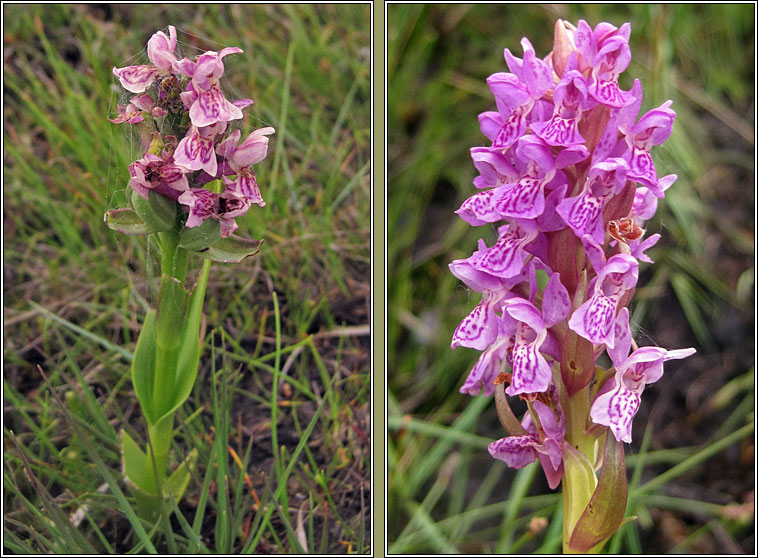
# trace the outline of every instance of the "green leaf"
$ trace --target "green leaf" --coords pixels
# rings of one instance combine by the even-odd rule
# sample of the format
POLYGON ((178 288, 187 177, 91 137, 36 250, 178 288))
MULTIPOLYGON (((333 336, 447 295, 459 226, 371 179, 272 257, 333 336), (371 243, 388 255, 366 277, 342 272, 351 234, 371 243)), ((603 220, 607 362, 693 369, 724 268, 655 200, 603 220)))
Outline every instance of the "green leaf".
POLYGON ((193 448, 187 456, 167 480, 167 488, 176 503, 180 502, 187 488, 198 457, 198 448, 193 448))
POLYGON ((104 220, 108 227, 112 230, 126 234, 133 235, 145 235, 150 233, 151 231, 145 222, 139 216, 135 211, 129 208, 109 210, 105 213, 104 220))
POLYGON ((206 219, 201 225, 192 228, 186 227, 181 231, 178 242, 179 246, 187 250, 196 251, 204 250, 220 239, 220 227, 219 222, 213 219, 206 219))
POLYGON ((627 485, 623 443, 616 440, 612 433, 607 432, 602 466, 597 486, 585 510, 579 519, 570 538, 569 549, 574 552, 585 553, 597 545, 601 545, 617 531, 623 521, 627 500, 627 485))
POLYGON ((159 295, 157 318, 156 342, 160 349, 173 349, 179 346, 181 328, 187 309, 187 301, 190 293, 184 288, 179 280, 169 275, 164 274, 161 279, 161 284, 159 295))
POLYGON ((132 380, 137 398, 139 401, 145 416, 151 423, 155 423, 158 417, 154 416, 152 403, 153 387, 156 363, 155 310, 151 309, 147 313, 136 346, 132 363, 132 380))
POLYGON ((210 268, 210 261, 205 261, 197 283, 190 297, 187 313, 179 345, 181 349, 178 355, 173 393, 173 404, 160 417, 164 417, 172 413, 184 402, 191 392, 198 370, 200 351, 199 329, 202 316, 202 309, 210 268))
POLYGON ((151 233, 167 231, 175 227, 176 221, 177 203, 173 200, 151 191, 148 192, 148 199, 146 200, 139 195, 136 191, 132 191, 131 201, 133 209, 145 223, 151 233))
POLYGON ((237 263, 248 257, 258 253, 263 242, 262 240, 254 240, 244 239, 235 235, 231 235, 225 238, 221 238, 206 249, 195 252, 202 257, 213 261, 227 263, 237 263))
POLYGON ((144 491, 148 491, 148 486, 154 486, 155 482, 149 482, 153 471, 148 471, 146 466, 148 462, 146 455, 124 429, 121 430, 122 446, 122 471, 126 480, 136 487, 144 491))

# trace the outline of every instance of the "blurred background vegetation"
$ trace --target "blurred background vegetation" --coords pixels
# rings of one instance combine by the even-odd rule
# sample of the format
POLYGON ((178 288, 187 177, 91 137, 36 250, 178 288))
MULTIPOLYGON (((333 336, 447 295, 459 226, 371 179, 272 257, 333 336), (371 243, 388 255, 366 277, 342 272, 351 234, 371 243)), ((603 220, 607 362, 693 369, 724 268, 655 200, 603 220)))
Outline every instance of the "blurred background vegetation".
POLYGON ((370 518, 369 312, 370 296, 370 10, 368 5, 110 5, 8 5, 4 5, 4 388, 4 552, 86 554, 141 552, 368 552, 370 518), (266 204, 238 220, 241 236, 266 240, 260 254, 237 265, 213 264, 206 302, 206 344, 195 391, 178 416, 174 464, 194 446, 200 449, 198 469, 167 533, 137 517, 120 478, 119 429, 125 428, 144 441, 144 428, 129 379, 129 360, 147 305, 154 303, 156 247, 143 238, 118 235, 103 224, 103 212, 122 204, 130 162, 141 155, 126 126, 110 124, 124 95, 111 68, 148 62, 144 46, 153 33, 175 25, 185 55, 239 45, 245 53, 227 57, 223 86, 230 99, 253 98, 241 124, 243 136, 262 126, 276 127, 267 159, 255 168, 266 204))
POLYGON ((479 353, 469 349, 450 350, 451 333, 479 299, 448 272, 449 261, 470 256, 482 234, 489 245, 497 237, 494 229, 472 228, 453 213, 474 190, 470 147, 488 143, 478 127, 477 114, 496 108, 485 78, 507 68, 502 57, 505 46, 521 57, 520 38, 528 37, 542 58, 551 50, 554 20, 631 23, 632 63, 619 80, 626 91, 637 76, 645 89, 641 114, 671 98, 677 117, 671 138, 652 152, 660 175, 676 173, 679 177, 647 226, 648 234, 661 233, 663 238, 651 252, 655 265, 643 265, 631 313, 639 344, 697 348, 698 354, 684 361, 668 363, 664 378, 645 392, 627 453, 631 494, 627 514, 638 516, 615 536, 607 547, 612 552, 750 553, 754 548, 754 221, 755 217, 754 146, 754 5, 540 5, 388 5, 388 409, 388 536, 390 553, 560 552, 561 521, 560 495, 548 490, 541 471, 533 466, 517 472, 490 458, 486 443, 503 436, 491 399, 459 395, 458 391, 479 353))

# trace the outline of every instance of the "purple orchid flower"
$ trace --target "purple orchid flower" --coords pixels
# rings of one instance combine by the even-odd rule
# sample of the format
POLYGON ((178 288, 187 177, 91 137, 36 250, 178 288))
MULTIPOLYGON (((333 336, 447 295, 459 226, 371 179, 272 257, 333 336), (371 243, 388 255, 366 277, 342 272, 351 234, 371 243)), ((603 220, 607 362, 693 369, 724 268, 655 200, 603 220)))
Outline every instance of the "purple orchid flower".
POLYGON ((566 73, 563 78, 555 88, 553 100, 555 104, 555 110, 551 119, 542 123, 532 123, 531 128, 533 132, 551 146, 560 146, 569 147, 586 143, 584 139, 577 129, 582 116, 582 112, 586 107, 588 94, 586 82, 582 74, 575 70, 566 73))
POLYGON ((628 45, 631 27, 627 22, 618 29, 609 23, 599 23, 593 32, 585 20, 580 20, 574 35, 574 42, 585 63, 591 67, 593 80, 588 91, 599 103, 615 108, 619 108, 629 105, 635 101, 634 94, 621 91, 618 85, 618 77, 628 66, 631 60, 631 52, 628 45))
POLYGON ((594 344, 599 345, 605 344, 609 349, 614 347, 613 325, 619 300, 625 293, 636 285, 638 274, 638 264, 635 258, 626 254, 617 254, 609 259, 597 272, 598 274, 594 281, 593 293, 590 299, 583 303, 572 315, 568 324, 571 329, 594 344))
POLYGON ((472 159, 476 168, 481 173, 478 177, 474 179, 474 186, 480 189, 487 188, 495 188, 503 185, 511 181, 517 180, 519 176, 519 172, 516 167, 518 163, 515 160, 513 152, 509 150, 506 154, 483 147, 475 147, 470 150, 472 159))
POLYGON ((190 188, 179 196, 177 201, 183 205, 187 206, 189 214, 185 225, 190 228, 199 226, 208 218, 212 218, 218 221, 220 225, 220 237, 227 237, 239 228, 233 218, 246 214, 250 206, 250 202, 232 192, 226 191, 220 195, 202 188, 190 188))
POLYGON ((582 238, 585 234, 590 234, 598 244, 604 244, 605 229, 602 217, 602 212, 607 202, 615 195, 619 193, 625 185, 628 166, 624 160, 619 158, 613 158, 595 164, 590 168, 589 175, 579 196, 567 198, 557 205, 556 210, 578 237, 582 238))
POLYGON ((529 116, 535 104, 552 85, 551 69, 536 57, 531 43, 524 37, 522 44, 524 51, 524 60, 519 59, 513 56, 508 49, 505 49, 505 58, 512 73, 495 73, 486 80, 495 98, 498 112, 488 112, 480 115, 480 123, 482 131, 493 143, 492 148, 503 151, 507 149, 523 135, 529 122, 529 116))
POLYGON ((171 155, 164 151, 162 157, 149 152, 129 166, 130 178, 129 185, 144 199, 148 199, 148 191, 153 190, 158 194, 177 200, 180 194, 188 189, 189 185, 183 168, 175 164, 171 155))
POLYGON ((651 190, 656 197, 664 198, 663 188, 659 183, 656 170, 650 153, 653 146, 662 144, 671 134, 676 113, 670 108, 672 101, 667 101, 657 108, 649 111, 642 116, 635 125, 634 121, 640 109, 642 98, 642 91, 639 80, 635 80, 631 93, 637 98, 634 103, 624 108, 619 111, 619 129, 625 136, 625 152, 622 156, 629 162, 629 171, 626 178, 640 183, 651 190))
POLYGON ((177 44, 176 30, 174 26, 169 26, 169 37, 160 31, 154 34, 148 42, 147 50, 149 60, 153 63, 149 65, 138 65, 119 68, 114 67, 112 71, 125 89, 133 93, 142 93, 150 86, 156 77, 169 74, 173 64, 177 61, 174 51, 177 44))
POLYGON ((624 308, 620 311, 615 323, 614 333, 616 340, 614 347, 608 351, 616 370, 615 376, 605 384, 593 403, 590 412, 591 420, 597 424, 608 426, 617 440, 630 443, 632 421, 639 408, 641 395, 646 386, 659 380, 663 373, 663 363, 669 360, 686 358, 696 352, 694 348, 668 350, 658 347, 642 347, 635 350, 632 354, 628 354, 631 344, 628 309, 624 308))
POLYGON ((536 227, 530 222, 524 221, 523 227, 516 223, 500 227, 498 240, 494 245, 483 252, 473 264, 476 269, 497 277, 507 279, 516 276, 521 273, 525 263, 525 259, 528 255, 525 250, 525 246, 529 244, 537 235, 536 227))
POLYGON ((527 413, 522 421, 522 425, 527 432, 527 435, 505 437, 489 444, 488 449, 492 457, 504 461, 508 466, 518 469, 525 467, 538 458, 548 481, 549 486, 553 489, 557 487, 563 475, 563 446, 565 442, 566 425, 564 416, 559 404, 555 405, 558 412, 557 418, 552 408, 537 399, 532 404, 540 424, 539 428, 534 424, 531 414, 527 413))
POLYGON ((556 177, 556 171, 555 160, 548 145, 541 139, 535 136, 528 136, 520 139, 516 151, 517 156, 523 160, 530 161, 526 172, 518 182, 511 186, 507 185, 502 187, 492 199, 493 209, 503 218, 530 219, 538 217, 542 214, 545 208, 545 189, 556 177))
POLYGON ((514 339, 511 359, 513 373, 511 384, 506 390, 507 395, 516 395, 524 393, 539 393, 547 391, 552 378, 551 369, 542 353, 542 347, 548 337, 548 329, 568 316, 571 306, 568 293, 562 284, 558 273, 553 273, 544 293, 541 312, 529 301, 517 297, 506 299, 503 303, 503 315, 506 333, 510 333, 514 339))
POLYGON ((225 180, 227 187, 235 191, 239 195, 260 206, 265 206, 259 190, 255 175, 250 166, 261 162, 267 155, 269 136, 276 132, 272 126, 255 130, 248 135, 246 139, 237 145, 241 134, 239 130, 235 130, 222 142, 216 148, 216 152, 226 160, 224 174, 236 174, 236 178, 232 180, 225 180))
POLYGON ((242 49, 235 47, 227 47, 218 52, 208 51, 198 56, 195 61, 185 58, 174 63, 173 70, 192 79, 181 96, 182 101, 189 112, 190 118, 194 126, 199 127, 210 126, 218 122, 225 122, 242 118, 241 109, 253 103, 251 99, 244 99, 233 102, 228 101, 221 90, 218 79, 225 73, 222 58, 230 54, 243 53, 242 49))
POLYGON ((218 168, 217 158, 214 149, 214 139, 216 135, 215 131, 209 127, 199 128, 193 125, 190 129, 189 133, 179 142, 175 154, 175 163, 188 171, 204 170, 211 176, 216 175, 218 168))

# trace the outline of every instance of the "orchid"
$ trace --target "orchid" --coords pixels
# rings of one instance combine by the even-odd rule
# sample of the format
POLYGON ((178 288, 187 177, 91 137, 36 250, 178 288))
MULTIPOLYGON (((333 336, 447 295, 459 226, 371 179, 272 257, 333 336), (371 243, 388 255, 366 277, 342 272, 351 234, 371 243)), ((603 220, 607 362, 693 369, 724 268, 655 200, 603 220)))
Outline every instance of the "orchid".
POLYGON ((220 79, 224 72, 223 57, 243 51, 236 47, 202 53, 193 60, 177 58, 177 32, 171 25, 167 35, 160 30, 148 41, 147 54, 152 64, 114 68, 113 73, 132 96, 125 106, 119 105, 113 124, 138 124, 144 152, 129 167, 130 206, 106 212, 105 221, 111 229, 130 234, 155 234, 161 254, 160 289, 156 308, 149 308, 135 349, 131 372, 134 389, 147 424, 148 450, 144 450, 123 430, 122 435, 123 474, 140 501, 149 504, 148 515, 160 508, 155 502, 171 494, 177 502, 186 486, 198 449, 194 449, 168 478, 167 471, 175 411, 189 397, 198 369, 200 354, 200 328, 203 300, 212 262, 237 262, 258 252, 261 242, 242 238, 232 234, 239 228, 235 218, 245 215, 253 204, 265 206, 251 165, 261 163, 268 153, 268 137, 275 132, 272 126, 253 131, 238 146, 241 130, 230 130, 230 122, 242 119, 242 109, 253 104, 249 98, 229 103, 222 91, 220 79), (187 273, 191 253, 205 259, 195 286, 188 285, 187 273))
POLYGON ((585 20, 574 25, 558 20, 553 51, 541 60, 528 40, 522 39, 523 60, 504 49, 509 72, 498 72, 486 79, 497 109, 479 114, 480 127, 490 144, 470 149, 478 174, 473 184, 477 190, 455 212, 471 226, 495 225, 498 239, 490 246, 482 239, 472 256, 452 261, 449 270, 482 298, 454 331, 451 347, 469 347, 482 353, 459 391, 474 396, 495 394, 499 417, 511 435, 489 444, 491 455, 518 469, 539 458, 551 489, 564 484, 564 551, 578 552, 596 550, 621 525, 626 497, 626 483, 607 486, 611 479, 625 479, 623 444, 631 441, 632 425, 645 387, 662 378, 664 362, 688 357, 696 350, 637 347, 632 338, 628 308, 638 283, 640 262, 653 263, 646 252, 660 240, 661 234, 646 235, 644 225, 677 175, 659 177, 650 153, 670 136, 675 116, 670 100, 638 118, 643 92, 638 79, 630 91, 621 90, 617 81, 632 59, 629 47, 630 25, 598 24, 593 30, 585 20), (589 526, 585 511, 593 493, 614 494, 613 498, 593 498, 594 512, 608 519, 601 529, 589 526), (509 407, 507 396, 525 399, 529 410, 519 424, 509 407), (614 366, 607 371, 595 363, 605 353, 614 366), (614 470, 598 481, 595 463, 614 470))
POLYGON ((148 57, 152 63, 151 65, 139 65, 120 68, 113 68, 113 73, 119 80, 124 88, 133 93, 142 93, 152 84, 156 77, 169 74, 172 66, 176 61, 175 51, 177 44, 177 38, 175 26, 169 26, 169 37, 160 30, 152 36, 147 45, 148 57))

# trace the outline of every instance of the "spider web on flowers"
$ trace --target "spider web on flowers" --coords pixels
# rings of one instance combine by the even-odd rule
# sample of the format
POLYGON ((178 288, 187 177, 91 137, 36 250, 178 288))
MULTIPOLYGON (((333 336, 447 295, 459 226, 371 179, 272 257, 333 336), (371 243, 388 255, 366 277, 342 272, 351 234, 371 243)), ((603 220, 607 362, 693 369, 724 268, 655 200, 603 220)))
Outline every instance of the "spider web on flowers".
MULTIPOLYGON (((106 211, 130 206, 131 188, 129 184, 129 164, 144 156, 147 148, 141 143, 139 129, 148 130, 146 122, 134 124, 128 123, 112 124, 109 140, 109 150, 105 207, 106 211)), ((220 79, 221 88, 229 102, 252 97, 254 104, 242 109, 243 119, 231 120, 218 142, 225 140, 236 128, 241 130, 240 142, 255 128, 271 125, 253 114, 257 101, 250 92, 241 91, 235 86, 233 76, 251 71, 245 60, 245 53, 238 53, 223 57, 224 73, 220 79)), ((175 26, 177 33, 177 45, 174 53, 179 61, 185 57, 191 60, 209 50, 219 51, 228 46, 238 46, 223 44, 180 27, 175 26), (201 44, 207 48, 199 48, 194 44, 201 44)), ((149 234, 146 251, 148 282, 151 299, 156 300, 158 286, 155 277, 160 277, 159 259, 152 254, 158 254, 154 236, 149 234)), ((126 106, 131 99, 139 95, 125 90, 114 75, 111 87, 112 94, 109 102, 108 117, 113 118, 118 114, 117 105, 126 106)), ((116 67, 151 64, 147 56, 146 42, 139 53, 119 63, 116 67)), ((154 120, 157 131, 163 136, 168 118, 154 120)), ((125 260, 129 260, 132 269, 134 254, 125 252, 125 243, 119 243, 119 247, 125 260)), ((168 36, 170 31, 167 26, 154 32, 162 31, 168 36)), ((145 93, 152 92, 150 87, 145 93)), ((188 176, 198 173, 189 172, 188 176)))

